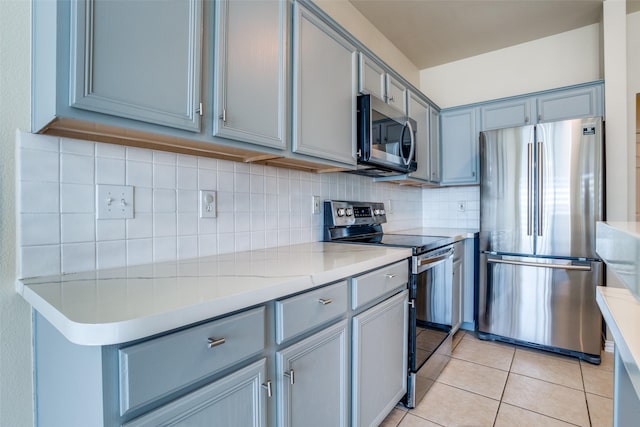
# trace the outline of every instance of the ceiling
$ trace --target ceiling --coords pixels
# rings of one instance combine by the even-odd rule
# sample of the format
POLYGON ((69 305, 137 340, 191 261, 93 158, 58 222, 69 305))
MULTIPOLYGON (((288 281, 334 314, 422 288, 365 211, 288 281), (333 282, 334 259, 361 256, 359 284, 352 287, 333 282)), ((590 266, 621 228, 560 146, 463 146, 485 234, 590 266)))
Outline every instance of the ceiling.
MULTIPOLYGON (((356 8, 420 69, 427 68, 564 32, 600 22, 602 17, 602 0, 349 0, 356 8)), ((640 0, 627 0, 627 13, 640 10, 640 0)))

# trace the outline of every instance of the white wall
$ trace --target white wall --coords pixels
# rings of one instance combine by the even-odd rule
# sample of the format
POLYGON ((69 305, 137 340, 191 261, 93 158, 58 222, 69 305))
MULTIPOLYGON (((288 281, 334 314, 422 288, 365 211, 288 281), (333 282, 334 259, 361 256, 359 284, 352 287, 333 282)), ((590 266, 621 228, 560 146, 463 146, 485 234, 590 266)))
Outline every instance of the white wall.
MULTIPOLYGON (((633 175, 637 164, 637 145, 633 141, 640 141, 640 134, 636 135, 636 126, 640 124, 640 108, 636 108, 636 95, 640 93, 640 12, 627 15, 627 88, 628 101, 627 105, 628 113, 628 126, 629 158, 631 162, 629 172, 630 191, 636 198, 636 203, 630 202, 630 211, 634 210, 638 202, 638 181, 633 175)), ((629 220, 635 220, 634 211, 629 216, 629 220)))
POLYGON ((440 107, 444 108, 522 94, 601 79, 600 36, 600 24, 595 24, 575 30, 438 66, 426 69, 420 71, 420 89, 440 107))
POLYGON ((315 3, 329 15, 338 23, 364 44, 392 68, 419 89, 420 81, 419 69, 403 54, 378 30, 347 0, 315 0, 315 3))
POLYGON ((0 1, 0 169, 0 391, 0 426, 28 426, 33 424, 32 404, 31 320, 29 306, 15 292, 15 187, 15 139, 16 129, 30 129, 30 121, 30 0, 0 1))

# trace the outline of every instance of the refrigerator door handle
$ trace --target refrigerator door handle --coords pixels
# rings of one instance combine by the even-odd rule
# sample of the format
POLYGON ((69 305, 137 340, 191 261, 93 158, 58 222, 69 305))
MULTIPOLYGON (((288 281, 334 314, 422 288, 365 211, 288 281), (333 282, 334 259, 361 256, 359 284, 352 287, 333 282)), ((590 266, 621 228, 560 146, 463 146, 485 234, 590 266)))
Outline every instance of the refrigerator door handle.
POLYGON ((537 215, 537 235, 542 237, 543 233, 543 221, 544 207, 543 203, 544 199, 543 161, 543 142, 537 142, 537 181, 538 179, 537 206, 538 210, 537 215))
POLYGON ((561 264, 551 264, 531 262, 510 260, 492 258, 488 258, 487 261, 489 263, 504 264, 535 267, 567 270, 582 271, 591 271, 592 269, 591 265, 583 265, 561 264))
POLYGON ((532 163, 533 151, 533 144, 528 142, 528 165, 527 172, 528 170, 527 181, 527 200, 528 204, 527 209, 527 235, 531 236, 533 232, 532 228, 533 228, 532 214, 533 206, 533 167, 532 163))

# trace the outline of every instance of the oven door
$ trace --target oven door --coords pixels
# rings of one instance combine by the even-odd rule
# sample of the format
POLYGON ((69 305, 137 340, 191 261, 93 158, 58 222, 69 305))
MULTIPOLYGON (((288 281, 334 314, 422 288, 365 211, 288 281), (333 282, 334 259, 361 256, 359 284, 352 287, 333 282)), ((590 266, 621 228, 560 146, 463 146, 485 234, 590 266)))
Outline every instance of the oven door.
POLYGON ((453 306, 453 259, 454 251, 453 246, 449 246, 437 251, 433 255, 429 254, 418 258, 416 262, 417 271, 416 284, 416 319, 418 324, 440 325, 444 328, 452 326, 453 306))

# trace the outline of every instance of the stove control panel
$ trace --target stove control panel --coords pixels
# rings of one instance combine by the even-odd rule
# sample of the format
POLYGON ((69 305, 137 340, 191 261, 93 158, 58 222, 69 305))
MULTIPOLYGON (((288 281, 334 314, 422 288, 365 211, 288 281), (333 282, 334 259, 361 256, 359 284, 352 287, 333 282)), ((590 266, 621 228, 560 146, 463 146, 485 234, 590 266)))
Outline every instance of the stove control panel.
POLYGON ((384 208, 384 204, 379 202, 358 202, 336 201, 324 201, 325 215, 325 226, 332 227, 338 227, 356 225, 372 225, 381 224, 386 222, 386 212, 384 208))

